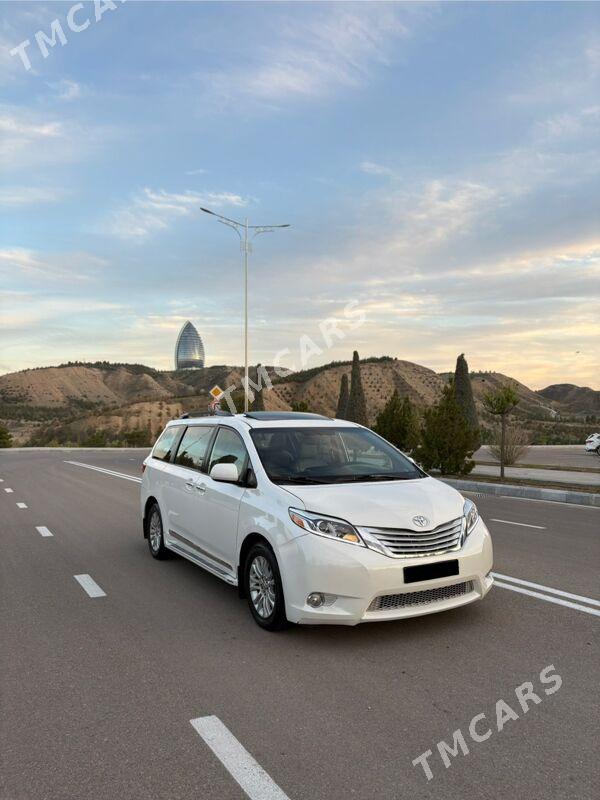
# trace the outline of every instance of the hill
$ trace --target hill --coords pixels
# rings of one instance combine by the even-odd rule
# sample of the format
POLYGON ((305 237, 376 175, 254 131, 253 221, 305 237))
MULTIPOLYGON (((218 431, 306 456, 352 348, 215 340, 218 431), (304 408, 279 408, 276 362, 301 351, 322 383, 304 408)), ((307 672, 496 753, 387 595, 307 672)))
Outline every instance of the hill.
MULTIPOLYGON (((224 365, 193 371, 158 371, 140 364, 78 363, 35 369, 0 376, 0 420, 8 424, 16 445, 81 444, 93 445, 150 444, 168 420, 184 412, 206 408, 210 399, 209 390, 216 384, 225 389, 232 385, 240 386, 244 368, 224 365)), ((588 394, 591 390, 572 387, 557 400, 537 392, 501 373, 470 373, 474 395, 483 426, 489 428, 494 422, 484 411, 481 401, 484 394, 508 383, 515 385, 521 398, 515 416, 537 442, 581 439, 581 431, 572 429, 569 420, 556 421, 558 415, 564 416, 565 408, 573 406, 579 390, 588 394)), ((361 368, 370 424, 374 424, 377 416, 394 390, 409 397, 420 411, 436 402, 450 373, 438 374, 422 365, 389 357, 362 359, 361 368)), ((273 383, 273 390, 263 393, 266 410, 288 410, 300 403, 314 411, 335 416, 342 374, 351 375, 351 361, 339 361, 278 377, 271 366, 266 368, 273 383)), ((256 370, 251 368, 251 379, 256 381, 256 370)))
POLYGON ((546 399, 554 402, 562 411, 573 414, 577 414, 596 415, 600 414, 600 391, 592 389, 588 387, 581 387, 571 384, 554 384, 536 392, 546 399))

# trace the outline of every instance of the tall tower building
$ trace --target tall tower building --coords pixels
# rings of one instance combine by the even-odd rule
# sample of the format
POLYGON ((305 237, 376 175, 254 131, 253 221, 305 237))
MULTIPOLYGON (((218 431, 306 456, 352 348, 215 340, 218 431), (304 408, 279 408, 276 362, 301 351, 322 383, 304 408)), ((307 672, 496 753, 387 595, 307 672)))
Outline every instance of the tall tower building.
POLYGON ((205 356, 204 347, 201 338, 193 324, 188 320, 180 330, 177 340, 175 350, 175 370, 188 369, 200 369, 204 367, 205 363, 205 356))

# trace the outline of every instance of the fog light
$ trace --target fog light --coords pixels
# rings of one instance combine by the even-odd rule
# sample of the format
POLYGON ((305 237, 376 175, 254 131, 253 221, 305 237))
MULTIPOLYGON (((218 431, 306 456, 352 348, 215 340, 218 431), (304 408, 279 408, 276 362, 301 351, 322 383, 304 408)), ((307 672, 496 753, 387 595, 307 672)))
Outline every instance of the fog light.
POLYGON ((323 605, 325 601, 325 596, 321 593, 310 593, 307 598, 307 604, 314 608, 318 608, 323 605))

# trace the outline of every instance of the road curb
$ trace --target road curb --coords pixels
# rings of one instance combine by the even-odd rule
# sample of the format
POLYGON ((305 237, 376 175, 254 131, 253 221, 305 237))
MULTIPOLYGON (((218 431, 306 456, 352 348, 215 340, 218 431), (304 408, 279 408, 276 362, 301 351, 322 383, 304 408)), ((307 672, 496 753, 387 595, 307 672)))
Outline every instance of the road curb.
POLYGON ((458 479, 437 478, 459 490, 470 491, 498 496, 506 496, 566 503, 596 507, 600 507, 600 493, 592 493, 553 489, 540 488, 536 487, 506 484, 498 484, 458 479))

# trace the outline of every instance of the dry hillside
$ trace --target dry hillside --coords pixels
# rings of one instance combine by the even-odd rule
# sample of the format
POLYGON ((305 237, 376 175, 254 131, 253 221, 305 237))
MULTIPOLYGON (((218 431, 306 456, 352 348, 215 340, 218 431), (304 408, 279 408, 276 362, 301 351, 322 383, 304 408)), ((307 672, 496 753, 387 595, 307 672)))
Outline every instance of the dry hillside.
MULTIPOLYGON (((225 389, 232 385, 241 386, 243 368, 216 365, 199 371, 161 372, 141 365, 93 364, 75 364, 30 370, 0 376, 0 421, 8 425, 16 444, 99 444, 150 443, 168 420, 186 411, 205 410, 210 398, 208 392, 216 384, 225 389)), ((362 360, 361 371, 370 424, 374 423, 378 414, 395 390, 402 396, 406 395, 422 410, 436 401, 448 376, 411 362, 384 357, 362 360)), ((273 390, 263 393, 266 410, 287 410, 302 403, 314 411, 331 416, 335 415, 342 375, 350 375, 352 365, 349 361, 332 363, 279 378, 267 367, 273 381, 273 390)), ((569 404, 573 407, 578 387, 548 387, 561 397, 549 397, 499 373, 472 373, 471 380, 482 423, 487 427, 493 422, 483 411, 481 400, 484 394, 508 383, 515 385, 521 398, 516 414, 533 433, 533 438, 544 440, 562 434, 553 420, 569 404)), ((251 378, 256 381, 256 371, 251 369, 251 378)), ((582 390, 589 401, 589 390, 582 390)))

